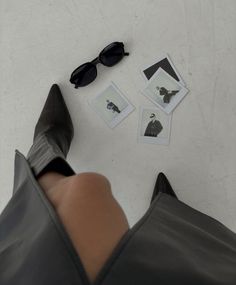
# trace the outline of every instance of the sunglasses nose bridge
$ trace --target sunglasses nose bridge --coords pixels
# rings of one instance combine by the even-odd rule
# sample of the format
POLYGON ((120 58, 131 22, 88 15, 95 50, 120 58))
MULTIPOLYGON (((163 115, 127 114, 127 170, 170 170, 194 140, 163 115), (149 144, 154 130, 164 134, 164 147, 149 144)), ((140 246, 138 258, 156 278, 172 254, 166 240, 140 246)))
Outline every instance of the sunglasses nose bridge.
POLYGON ((95 65, 99 63, 100 63, 100 61, 99 57, 96 57, 95 59, 90 62, 94 64, 95 64, 95 65))

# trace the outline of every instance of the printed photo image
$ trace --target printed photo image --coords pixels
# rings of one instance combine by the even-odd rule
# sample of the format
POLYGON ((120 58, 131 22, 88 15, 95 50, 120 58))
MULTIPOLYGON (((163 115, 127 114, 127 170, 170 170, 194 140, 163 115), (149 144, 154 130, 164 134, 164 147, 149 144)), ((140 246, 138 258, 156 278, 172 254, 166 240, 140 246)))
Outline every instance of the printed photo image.
POLYGON ((161 68, 159 68, 152 77, 147 83, 146 86, 142 92, 147 98, 164 111, 168 114, 172 112, 173 110, 178 104, 186 95, 188 93, 188 89, 183 86, 178 82, 175 80, 166 72, 161 68))
POLYGON ((149 65, 142 69, 142 71, 141 71, 143 75, 146 80, 149 80, 159 68, 162 68, 164 70, 177 81, 183 85, 184 86, 186 85, 178 72, 175 67, 170 58, 168 54, 167 54, 157 59, 156 59, 154 64, 149 65))
POLYGON ((138 142, 145 143, 159 144, 168 145, 169 143, 170 137, 171 123, 171 119, 172 115, 168 115, 164 112, 159 109, 155 108, 145 107, 140 107, 139 114, 138 138, 138 142))
POLYGON ((110 128, 114 128, 116 126, 135 109, 135 108, 121 92, 116 85, 112 82, 111 83, 111 84, 100 93, 93 99, 90 101, 88 101, 88 103, 92 108, 105 122, 110 128))

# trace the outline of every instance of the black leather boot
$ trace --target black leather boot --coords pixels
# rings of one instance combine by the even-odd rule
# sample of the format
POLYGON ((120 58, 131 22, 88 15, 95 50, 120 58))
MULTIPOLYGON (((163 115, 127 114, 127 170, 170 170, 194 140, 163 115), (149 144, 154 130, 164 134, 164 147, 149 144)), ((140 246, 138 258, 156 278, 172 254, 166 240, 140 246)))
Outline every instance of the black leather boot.
POLYGON ((34 132, 33 143, 26 157, 36 178, 49 171, 54 171, 62 174, 66 176, 70 176, 75 174, 75 172, 67 162, 66 159, 74 133, 73 124, 68 110, 58 84, 53 84, 50 90, 44 106, 37 123, 34 132))
POLYGON ((158 192, 162 192, 170 195, 178 199, 176 194, 172 188, 167 178, 164 174, 165 173, 160 172, 158 175, 154 189, 153 194, 151 199, 151 203, 155 198, 158 193, 158 192))

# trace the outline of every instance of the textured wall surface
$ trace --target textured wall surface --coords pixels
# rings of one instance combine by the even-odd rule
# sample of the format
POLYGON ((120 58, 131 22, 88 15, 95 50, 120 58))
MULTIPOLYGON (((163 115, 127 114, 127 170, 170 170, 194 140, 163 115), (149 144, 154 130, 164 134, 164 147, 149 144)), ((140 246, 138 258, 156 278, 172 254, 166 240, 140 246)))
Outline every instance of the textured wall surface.
POLYGON ((236 232, 236 133, 235 129, 236 117, 236 0, 172 0, 118 1, 66 0, 26 1, 0 0, 0 6, 0 154, 0 212, 5 207, 11 195, 13 184, 14 158, 14 150, 19 149, 25 156, 32 143, 34 128, 52 83, 57 83, 60 87, 71 114, 75 130, 75 135, 67 159, 76 172, 95 171, 107 176, 112 185, 112 191, 127 215, 130 225, 134 224, 148 208, 157 174, 162 171, 166 174, 181 200, 191 206, 217 219, 236 232), (137 143, 138 111, 140 105, 155 106, 139 92, 146 85, 139 69, 154 61, 164 53, 168 53, 184 80, 190 91, 173 113, 170 146, 143 144, 137 143), (93 111, 86 100, 95 96, 113 80, 135 106, 136 110, 114 129, 109 129, 106 125, 93 111), (89 86, 76 90, 69 82, 70 73, 79 65, 96 57, 101 49, 111 42, 116 40, 125 42, 126 49, 131 54, 115 67, 109 68, 98 65, 98 79, 89 86))

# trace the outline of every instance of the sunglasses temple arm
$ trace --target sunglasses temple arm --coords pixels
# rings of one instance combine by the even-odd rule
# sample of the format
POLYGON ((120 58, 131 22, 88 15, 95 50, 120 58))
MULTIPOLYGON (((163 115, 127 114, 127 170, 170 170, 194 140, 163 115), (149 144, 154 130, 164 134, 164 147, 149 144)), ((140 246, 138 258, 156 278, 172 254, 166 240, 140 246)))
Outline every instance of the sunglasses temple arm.
POLYGON ((124 52, 124 55, 128 56, 130 54, 128 52, 124 52))

